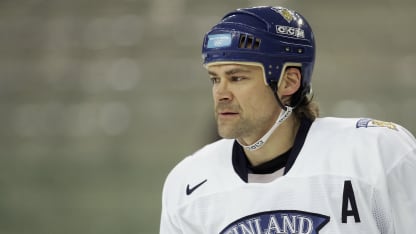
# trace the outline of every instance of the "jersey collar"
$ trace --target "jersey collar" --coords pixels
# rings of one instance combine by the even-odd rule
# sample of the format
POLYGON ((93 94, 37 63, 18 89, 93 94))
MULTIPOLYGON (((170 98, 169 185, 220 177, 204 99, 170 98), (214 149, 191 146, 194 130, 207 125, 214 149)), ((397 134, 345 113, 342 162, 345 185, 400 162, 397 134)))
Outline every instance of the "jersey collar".
MULTIPOLYGON (((294 144, 291 150, 280 156, 275 158, 268 162, 261 164, 261 167, 265 168, 269 171, 264 172, 267 173, 272 172, 280 169, 285 166, 284 173, 286 175, 295 162, 298 155, 303 146, 305 140, 310 127, 312 123, 310 119, 303 118, 295 138, 294 144)), ((248 182, 248 173, 256 173, 256 170, 251 170, 252 167, 248 161, 248 160, 242 146, 236 141, 234 141, 232 155, 232 161, 233 167, 235 171, 243 181, 248 182)))

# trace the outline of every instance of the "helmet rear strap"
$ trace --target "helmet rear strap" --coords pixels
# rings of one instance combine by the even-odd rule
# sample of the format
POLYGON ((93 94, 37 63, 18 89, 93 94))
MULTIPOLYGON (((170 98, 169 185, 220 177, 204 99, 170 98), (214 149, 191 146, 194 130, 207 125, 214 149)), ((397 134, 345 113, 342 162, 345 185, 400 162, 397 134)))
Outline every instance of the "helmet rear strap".
POLYGON ((278 83, 274 81, 273 81, 271 82, 270 83, 270 87, 280 108, 286 111, 287 110, 287 106, 283 104, 283 103, 280 99, 277 93, 278 83))

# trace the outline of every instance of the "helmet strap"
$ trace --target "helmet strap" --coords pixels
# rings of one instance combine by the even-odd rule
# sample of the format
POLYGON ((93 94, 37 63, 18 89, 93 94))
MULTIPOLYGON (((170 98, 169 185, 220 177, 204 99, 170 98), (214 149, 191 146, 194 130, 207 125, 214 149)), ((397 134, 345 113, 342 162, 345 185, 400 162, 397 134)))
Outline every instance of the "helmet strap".
POLYGON ((266 142, 278 126, 280 126, 291 114, 293 110, 293 108, 289 106, 286 106, 285 109, 282 109, 279 115, 279 116, 274 124, 265 135, 258 140, 254 143, 250 145, 245 145, 241 143, 238 139, 236 139, 239 144, 245 149, 249 151, 254 151, 260 149, 266 142))
POLYGON ((277 89, 278 87, 277 82, 272 82, 274 81, 270 82, 270 88, 271 88, 275 98, 277 102, 281 109, 286 110, 288 106, 284 105, 279 97, 277 93, 277 89))
POLYGON ((239 144, 245 149, 249 151, 254 151, 260 149, 266 142, 270 137, 277 127, 281 125, 291 114, 292 113, 294 108, 293 107, 284 105, 281 101, 277 94, 277 85, 278 84, 274 83, 270 86, 280 107, 281 107, 281 111, 276 121, 272 127, 270 128, 266 134, 254 143, 250 145, 245 145, 241 143, 238 139, 236 139, 239 144))

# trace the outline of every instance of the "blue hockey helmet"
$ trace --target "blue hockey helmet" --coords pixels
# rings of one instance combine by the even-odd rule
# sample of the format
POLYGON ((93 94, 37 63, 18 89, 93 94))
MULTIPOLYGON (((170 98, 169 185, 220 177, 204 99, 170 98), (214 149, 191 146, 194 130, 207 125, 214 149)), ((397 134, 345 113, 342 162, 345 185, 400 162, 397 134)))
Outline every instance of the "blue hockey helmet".
POLYGON ((314 36, 311 28, 305 18, 295 11, 282 7, 254 7, 238 9, 225 15, 220 22, 213 27, 205 36, 202 48, 202 53, 204 66, 221 63, 255 63, 262 66, 264 73, 265 82, 271 86, 276 86, 287 67, 297 67, 301 69, 303 92, 309 90, 315 58, 315 45, 314 36))

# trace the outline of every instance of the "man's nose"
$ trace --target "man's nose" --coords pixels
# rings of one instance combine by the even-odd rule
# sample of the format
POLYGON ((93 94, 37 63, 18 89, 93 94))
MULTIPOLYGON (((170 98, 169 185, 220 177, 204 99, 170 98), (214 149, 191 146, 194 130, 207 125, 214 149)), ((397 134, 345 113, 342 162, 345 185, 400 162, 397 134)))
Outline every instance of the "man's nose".
POLYGON ((229 88, 229 84, 225 81, 222 81, 216 85, 214 94, 217 101, 227 101, 232 100, 232 93, 229 88))

